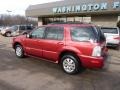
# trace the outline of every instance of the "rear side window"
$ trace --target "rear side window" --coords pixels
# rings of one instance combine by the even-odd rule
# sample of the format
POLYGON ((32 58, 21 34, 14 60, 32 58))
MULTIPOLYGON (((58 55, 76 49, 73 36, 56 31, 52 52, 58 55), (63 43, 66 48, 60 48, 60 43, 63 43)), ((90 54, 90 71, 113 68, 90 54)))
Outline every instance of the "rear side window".
POLYGON ((102 32, 104 33, 117 34, 118 34, 118 29, 116 28, 101 28, 102 32))
POLYGON ((34 28, 31 26, 26 26, 27 31, 28 30, 32 30, 34 28))
POLYGON ((73 41, 85 41, 94 40, 95 38, 94 34, 93 29, 92 27, 72 27, 71 30, 71 37, 73 41))
POLYGON ((62 40, 64 35, 64 28, 62 27, 47 27, 45 33, 45 39, 56 40, 62 40))
POLYGON ((27 28, 24 26, 20 26, 19 29, 21 30, 25 30, 27 28))

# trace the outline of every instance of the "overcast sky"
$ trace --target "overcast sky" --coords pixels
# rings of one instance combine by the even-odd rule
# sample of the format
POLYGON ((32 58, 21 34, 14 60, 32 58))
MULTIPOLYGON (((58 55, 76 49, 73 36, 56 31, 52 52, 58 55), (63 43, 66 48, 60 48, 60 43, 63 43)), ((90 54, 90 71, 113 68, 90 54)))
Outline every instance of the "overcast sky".
POLYGON ((61 0, 0 0, 0 14, 16 14, 25 15, 25 11, 28 6, 31 5, 40 4, 50 2, 59 1, 61 0), (7 10, 11 11, 13 12, 8 13, 7 10))

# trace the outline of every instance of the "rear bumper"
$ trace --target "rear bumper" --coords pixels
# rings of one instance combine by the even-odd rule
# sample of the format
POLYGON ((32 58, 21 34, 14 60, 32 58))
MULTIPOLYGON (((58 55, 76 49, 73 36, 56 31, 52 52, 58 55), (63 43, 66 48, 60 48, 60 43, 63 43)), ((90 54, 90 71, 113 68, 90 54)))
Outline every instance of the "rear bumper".
POLYGON ((95 57, 80 55, 82 56, 79 56, 81 60, 82 64, 83 67, 93 69, 97 69, 105 67, 104 66, 104 62, 106 59, 106 57, 95 57))
POLYGON ((106 40, 107 46, 118 46, 120 44, 120 40, 116 40, 112 39, 114 40, 107 40, 107 42, 106 40))
POLYGON ((116 47, 120 45, 120 43, 115 44, 113 43, 107 43, 107 46, 116 47))

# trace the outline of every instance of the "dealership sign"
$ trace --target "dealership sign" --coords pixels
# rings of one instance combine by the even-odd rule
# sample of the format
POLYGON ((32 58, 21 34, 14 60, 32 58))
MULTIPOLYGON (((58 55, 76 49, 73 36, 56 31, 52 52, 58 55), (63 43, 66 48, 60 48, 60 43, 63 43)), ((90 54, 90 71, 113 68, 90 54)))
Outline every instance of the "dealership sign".
POLYGON ((105 2, 103 3, 87 4, 80 5, 70 6, 66 6, 53 8, 53 13, 75 13, 83 11, 93 11, 106 10, 108 9, 108 6, 112 8, 113 9, 120 9, 120 2, 113 2, 113 4, 109 6, 108 3, 105 2))

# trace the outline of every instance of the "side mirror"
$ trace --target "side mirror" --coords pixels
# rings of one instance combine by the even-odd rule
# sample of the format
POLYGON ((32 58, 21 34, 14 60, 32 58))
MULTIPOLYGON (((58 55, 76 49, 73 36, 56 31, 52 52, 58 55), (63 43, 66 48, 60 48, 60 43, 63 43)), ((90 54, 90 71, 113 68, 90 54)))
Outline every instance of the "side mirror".
POLYGON ((31 38, 31 35, 30 34, 26 34, 27 39, 28 38, 31 38))

